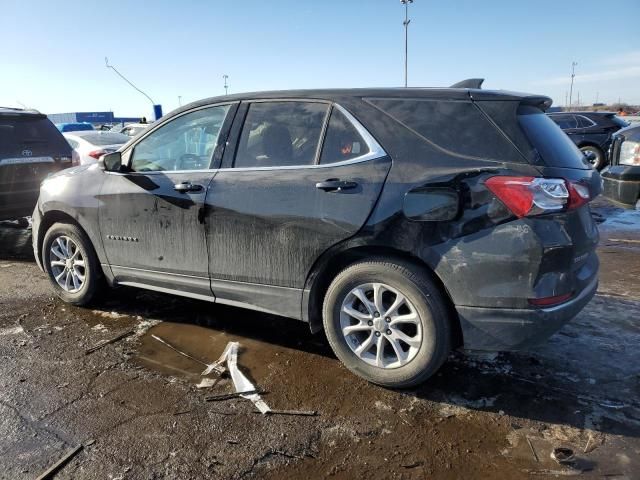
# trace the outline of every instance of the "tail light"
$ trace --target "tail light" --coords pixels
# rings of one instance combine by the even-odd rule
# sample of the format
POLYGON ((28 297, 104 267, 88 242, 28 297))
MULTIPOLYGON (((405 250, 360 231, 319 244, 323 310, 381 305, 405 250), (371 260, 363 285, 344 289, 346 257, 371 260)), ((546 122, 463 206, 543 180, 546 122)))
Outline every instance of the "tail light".
POLYGON ((590 193, 588 187, 579 183, 556 178, 501 176, 494 176, 486 180, 485 184, 489 189, 513 214, 519 218, 568 209, 574 209, 590 201, 590 193))
POLYGON ((88 153, 88 155, 95 159, 98 159, 103 155, 107 153, 109 153, 105 150, 101 149, 99 150, 95 150, 88 153))
POLYGON ((547 307, 563 303, 570 299, 573 295, 573 293, 568 293, 566 294, 541 298, 534 298, 528 299, 529 304, 533 306, 540 307, 547 307))

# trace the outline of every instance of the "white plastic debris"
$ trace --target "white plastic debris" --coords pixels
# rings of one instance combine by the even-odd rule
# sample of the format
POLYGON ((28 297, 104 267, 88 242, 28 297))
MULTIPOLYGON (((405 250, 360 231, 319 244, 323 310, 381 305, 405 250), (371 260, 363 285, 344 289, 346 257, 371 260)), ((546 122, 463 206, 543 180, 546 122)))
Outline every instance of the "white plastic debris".
MULTIPOLYGON (((226 360, 227 367, 237 393, 257 390, 256 388, 242 372, 238 369, 237 360, 239 342, 229 342, 225 348, 221 356, 217 361, 210 365, 201 374, 206 375, 210 373, 214 370, 218 370, 226 360)), ((270 408, 262 399, 258 393, 253 393, 240 396, 253 402, 256 408, 263 414, 271 412, 270 408)))

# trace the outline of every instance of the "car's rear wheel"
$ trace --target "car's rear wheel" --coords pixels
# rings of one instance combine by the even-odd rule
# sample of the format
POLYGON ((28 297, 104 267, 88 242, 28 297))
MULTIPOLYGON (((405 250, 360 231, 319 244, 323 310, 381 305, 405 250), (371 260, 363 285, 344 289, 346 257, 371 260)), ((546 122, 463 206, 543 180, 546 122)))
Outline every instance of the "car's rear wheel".
POLYGON ((102 274, 99 263, 90 241, 84 232, 75 225, 63 223, 55 223, 49 229, 45 235, 42 254, 43 265, 58 296, 66 302, 78 305, 86 305, 94 299, 97 293, 102 274))
POLYGON ((331 284, 325 297, 323 309, 323 321, 327 337, 336 355, 349 370, 374 383, 390 387, 409 387, 424 381, 436 372, 446 359, 451 349, 451 334, 450 321, 445 301, 438 287, 424 271, 408 263, 380 261, 360 262, 352 265, 340 273, 331 284))
POLYGON ((591 145, 587 145, 580 148, 580 150, 584 153, 590 152, 594 154, 594 159, 590 161, 590 162, 594 169, 601 170, 604 166, 605 161, 604 158, 604 152, 597 147, 591 145))

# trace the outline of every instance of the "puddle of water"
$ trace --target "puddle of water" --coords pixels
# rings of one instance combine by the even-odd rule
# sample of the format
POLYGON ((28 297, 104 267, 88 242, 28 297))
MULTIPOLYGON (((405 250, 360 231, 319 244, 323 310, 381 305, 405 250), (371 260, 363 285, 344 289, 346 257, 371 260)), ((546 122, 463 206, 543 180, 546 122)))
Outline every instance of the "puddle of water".
MULTIPOLYGON (((148 330, 141 338, 136 361, 147 368, 165 375, 181 377, 192 383, 200 384, 205 377, 201 376, 204 366, 200 363, 181 355, 153 337, 154 335, 166 341, 179 350, 207 364, 212 363, 219 358, 229 341, 240 341, 239 364, 247 376, 255 375, 258 379, 263 378, 267 375, 269 365, 275 357, 276 349, 271 345, 259 341, 227 334, 226 332, 196 325, 168 322, 162 322, 148 330)), ((210 377, 216 377, 215 373, 210 377)))

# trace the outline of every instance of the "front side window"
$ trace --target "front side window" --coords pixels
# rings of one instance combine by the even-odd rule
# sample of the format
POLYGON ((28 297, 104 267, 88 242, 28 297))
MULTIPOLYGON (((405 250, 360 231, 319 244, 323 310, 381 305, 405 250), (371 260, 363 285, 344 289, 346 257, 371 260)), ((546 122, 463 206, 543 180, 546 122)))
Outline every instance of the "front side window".
POLYGON ((322 103, 302 102, 266 102, 254 103, 250 105, 239 140, 234 167, 239 168, 310 165, 314 164, 317 150, 328 106, 322 103))
POLYGON ((355 127, 339 109, 333 108, 328 125, 320 161, 321 164, 333 163, 348 160, 365 155, 369 152, 369 148, 355 127))
POLYGON ((225 105, 202 109, 182 115, 170 121, 146 137, 135 146, 132 154, 131 165, 132 170, 140 172, 208 169, 216 146, 221 129, 230 106, 225 105))

